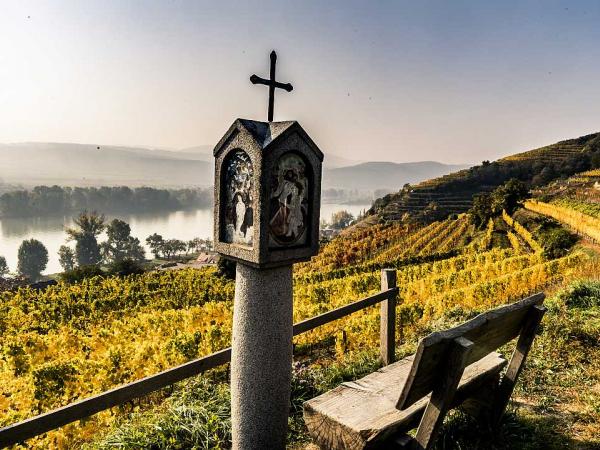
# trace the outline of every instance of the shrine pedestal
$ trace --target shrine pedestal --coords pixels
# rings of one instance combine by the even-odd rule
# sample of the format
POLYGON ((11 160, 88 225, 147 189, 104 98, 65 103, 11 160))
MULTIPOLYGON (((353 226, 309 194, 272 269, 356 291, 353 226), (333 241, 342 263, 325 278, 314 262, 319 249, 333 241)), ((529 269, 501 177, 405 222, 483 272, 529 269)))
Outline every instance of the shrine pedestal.
POLYGON ((238 262, 236 272, 231 370, 231 391, 233 450, 285 449, 290 402, 292 353, 293 321, 292 265, 268 269, 257 269, 238 262))

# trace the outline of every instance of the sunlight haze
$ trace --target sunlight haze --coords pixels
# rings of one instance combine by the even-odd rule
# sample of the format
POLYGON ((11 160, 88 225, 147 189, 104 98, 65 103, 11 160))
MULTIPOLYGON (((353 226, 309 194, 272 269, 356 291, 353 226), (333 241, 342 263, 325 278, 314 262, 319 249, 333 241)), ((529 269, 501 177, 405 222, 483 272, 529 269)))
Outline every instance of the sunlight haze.
POLYGON ((285 2, 3 1, 0 24, 0 142, 67 142, 177 149, 200 145, 214 145, 236 117, 266 120, 267 87, 250 85, 249 75, 268 76, 268 53, 274 48, 278 53, 277 79, 295 85, 292 93, 278 91, 275 100, 275 120, 299 120, 324 151, 355 160, 414 161, 433 160, 448 163, 475 163, 600 130, 600 4, 593 2, 503 2, 495 5, 479 2, 285 2))

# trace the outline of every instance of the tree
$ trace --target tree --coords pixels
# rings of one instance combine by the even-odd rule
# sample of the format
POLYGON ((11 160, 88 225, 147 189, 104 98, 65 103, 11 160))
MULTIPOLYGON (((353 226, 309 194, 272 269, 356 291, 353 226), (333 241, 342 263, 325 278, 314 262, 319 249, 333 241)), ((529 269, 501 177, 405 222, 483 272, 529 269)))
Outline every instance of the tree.
POLYGON ((85 265, 87 266, 76 267, 71 270, 63 272, 60 276, 61 280, 67 283, 71 284, 78 283, 86 279, 99 276, 104 276, 105 274, 101 268, 95 265, 85 265))
POLYGON ((150 248, 155 258, 159 258, 162 251, 162 248, 164 244, 164 240, 162 236, 156 233, 155 233, 146 238, 146 242, 150 248))
POLYGON ((186 255, 193 251, 197 246, 197 242, 196 243, 194 239, 186 241, 186 255))
POLYGON ((187 242, 187 249, 186 254, 193 251, 198 252, 201 250, 202 244, 202 240, 197 237, 193 239, 188 241, 187 242))
POLYGON ((185 242, 177 239, 171 239, 164 241, 161 247, 161 250, 165 258, 170 259, 175 255, 182 252, 186 250, 187 246, 185 242))
POLYGON ((515 179, 511 179, 493 191, 491 197, 491 206, 493 211, 498 214, 505 210, 508 214, 512 214, 517 208, 521 206, 521 202, 525 199, 528 193, 528 189, 524 183, 515 179))
POLYGON ((507 214, 512 214, 517 208, 521 206, 522 202, 526 197, 528 193, 528 189, 524 183, 515 179, 511 179, 490 193, 481 193, 473 196, 473 206, 469 211, 471 215, 471 221, 480 228, 485 227, 489 220, 495 216, 501 214, 502 210, 506 210, 507 214))
POLYGON ((188 247, 187 251, 193 251, 198 252, 210 250, 212 249, 212 240, 208 238, 204 239, 197 237, 193 239, 186 242, 188 247))
POLYGON ((18 250, 18 272, 23 275, 34 281, 39 279, 41 272, 46 268, 48 261, 48 252, 45 246, 40 241, 33 239, 28 240, 24 240, 18 250))
POLYGON ((471 220, 473 224, 479 228, 483 228, 487 224, 489 220, 494 214, 492 210, 491 201, 491 195, 486 192, 473 196, 473 205, 469 211, 471 220))
POLYGON ((76 264, 76 260, 75 253, 71 248, 66 245, 62 245, 59 249, 58 254, 59 258, 59 262, 64 271, 69 271, 73 270, 76 264))
POLYGON ((95 212, 88 213, 84 211, 74 221, 77 227, 75 228, 68 228, 66 232, 70 240, 75 240, 76 244, 75 252, 77 261, 80 266, 91 265, 97 265, 101 260, 100 248, 97 241, 97 237, 101 234, 105 227, 105 217, 95 212))
POLYGON ((113 262, 109 267, 109 273, 113 275, 117 275, 122 277, 130 275, 136 275, 144 273, 144 269, 140 262, 130 259, 125 259, 121 261, 113 262))
POLYGON ((9 273, 9 269, 5 257, 1 256, 0 257, 0 279, 9 273))
POLYGON ((126 251, 126 259, 131 261, 140 262, 144 261, 146 252, 138 238, 130 237, 128 241, 128 245, 126 251))
POLYGON ((106 228, 108 240, 101 244, 101 250, 104 259, 108 264, 117 263, 125 260, 138 261, 144 260, 145 252, 138 239, 131 236, 130 233, 131 230, 129 224, 119 219, 113 219, 106 228))
POLYGON ((345 210, 341 210, 332 214, 331 221, 331 227, 335 229, 342 229, 348 227, 355 219, 352 214, 345 210))

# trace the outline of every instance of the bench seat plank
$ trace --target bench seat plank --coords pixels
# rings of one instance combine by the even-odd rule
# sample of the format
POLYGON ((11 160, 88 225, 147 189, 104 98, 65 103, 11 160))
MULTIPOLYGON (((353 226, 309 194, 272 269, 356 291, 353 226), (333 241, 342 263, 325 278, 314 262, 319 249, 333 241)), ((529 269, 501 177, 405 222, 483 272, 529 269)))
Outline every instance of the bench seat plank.
MULTIPOLYGON (((314 441, 324 449, 358 449, 373 448, 392 435, 410 430, 416 426, 429 400, 428 395, 404 410, 396 409, 399 389, 407 381, 414 358, 413 354, 409 357, 385 367, 356 381, 343 383, 334 389, 306 402, 304 406, 304 419, 314 441)), ((467 367, 460 382, 455 400, 459 403, 488 380, 496 378, 508 362, 499 354, 494 352, 467 367)))

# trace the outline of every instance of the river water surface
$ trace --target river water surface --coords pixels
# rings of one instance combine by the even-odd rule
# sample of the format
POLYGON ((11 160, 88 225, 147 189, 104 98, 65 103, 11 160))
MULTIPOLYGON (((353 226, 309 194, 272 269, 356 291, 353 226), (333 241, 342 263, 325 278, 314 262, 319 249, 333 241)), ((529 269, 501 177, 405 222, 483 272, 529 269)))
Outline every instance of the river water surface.
MULTIPOLYGON (((57 253, 60 246, 65 244, 66 236, 64 229, 73 225, 72 216, 56 216, 54 217, 15 218, 0 220, 0 255, 5 257, 11 271, 15 271, 17 266, 17 256, 18 248, 23 240, 33 238, 42 242, 48 250, 49 254, 48 268, 43 272, 49 274, 61 271, 57 253)), ((196 237, 203 238, 213 237, 213 218, 212 209, 205 209, 147 214, 123 215, 106 216, 109 220, 116 217, 130 223, 133 236, 139 238, 146 248, 147 252, 147 257, 151 256, 145 242, 146 237, 156 232, 166 239, 173 238, 184 240, 189 240, 196 237)), ((328 221, 333 213, 345 209, 356 216, 363 210, 368 209, 371 205, 323 204, 321 210, 321 218, 328 221)), ((99 240, 105 240, 104 235, 99 240)))

